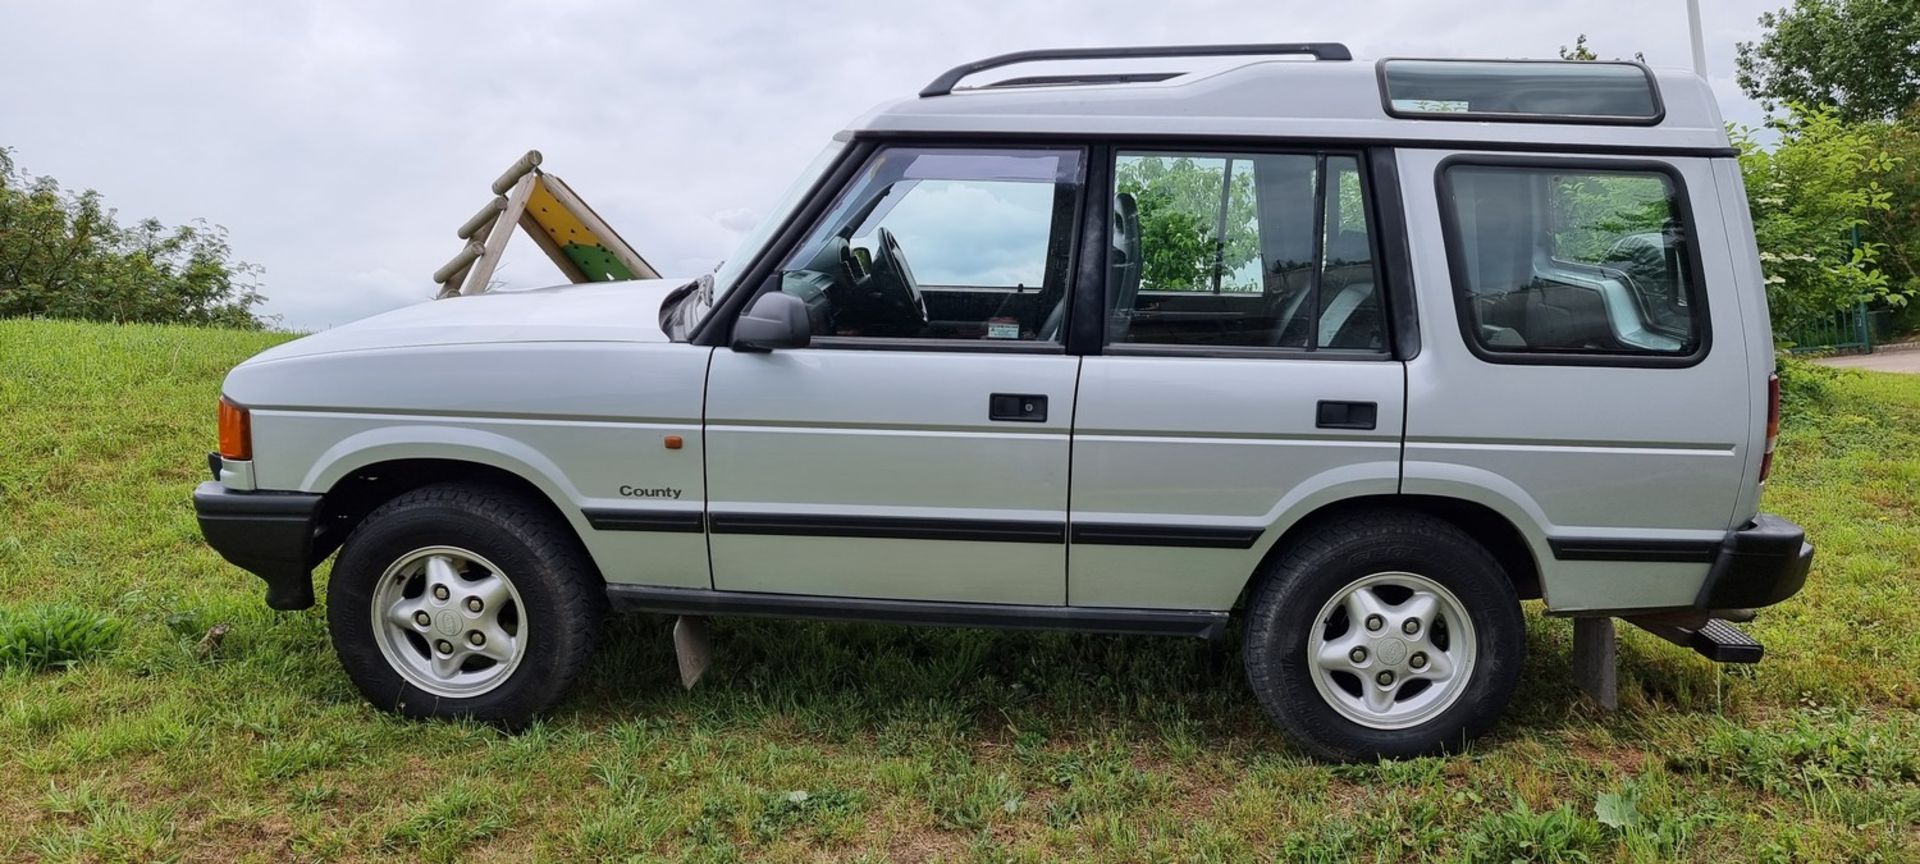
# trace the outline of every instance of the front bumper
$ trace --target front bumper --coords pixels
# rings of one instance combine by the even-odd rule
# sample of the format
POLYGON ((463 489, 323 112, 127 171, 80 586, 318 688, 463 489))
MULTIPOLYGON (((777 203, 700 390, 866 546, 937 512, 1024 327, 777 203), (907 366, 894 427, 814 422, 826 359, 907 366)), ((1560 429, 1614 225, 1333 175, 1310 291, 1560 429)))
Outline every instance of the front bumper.
POLYGON ((266 604, 274 609, 293 610, 308 608, 314 604, 311 570, 328 550, 319 542, 321 494, 233 491, 216 481, 205 481, 194 490, 193 499, 201 531, 209 544, 231 563, 260 577, 267 585, 266 604))
POLYGON ((1758 515, 1747 527, 1729 532, 1717 551, 1694 607, 1706 610, 1753 609, 1775 604, 1795 595, 1805 583, 1814 553, 1813 545, 1807 542, 1802 527, 1777 516, 1762 513, 1758 515))

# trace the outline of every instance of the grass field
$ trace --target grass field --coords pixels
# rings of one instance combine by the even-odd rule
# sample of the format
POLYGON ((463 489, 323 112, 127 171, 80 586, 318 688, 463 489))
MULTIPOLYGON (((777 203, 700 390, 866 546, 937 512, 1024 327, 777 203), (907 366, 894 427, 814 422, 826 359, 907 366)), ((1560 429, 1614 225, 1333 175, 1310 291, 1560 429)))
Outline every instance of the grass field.
POLYGON ((1453 758, 1334 767, 1305 760, 1268 729, 1231 654, 1188 641, 763 622, 717 622, 715 668, 693 693, 677 688, 665 619, 617 621, 585 681, 548 722, 514 738, 479 726, 396 721, 365 706, 336 667, 320 611, 271 613, 255 578, 225 564, 199 540, 187 492, 204 475, 218 385, 226 368, 284 336, 163 328, 0 321, 0 823, 0 860, 927 860, 1920 861, 1920 378, 1800 370, 1768 508, 1806 525, 1821 548, 1808 589, 1751 626, 1769 654, 1757 668, 1721 668, 1638 632, 1623 632, 1622 711, 1600 715, 1568 683, 1569 624, 1531 614, 1526 676, 1504 723, 1470 752, 1453 758), (231 629, 210 651, 201 637, 220 623, 231 629))

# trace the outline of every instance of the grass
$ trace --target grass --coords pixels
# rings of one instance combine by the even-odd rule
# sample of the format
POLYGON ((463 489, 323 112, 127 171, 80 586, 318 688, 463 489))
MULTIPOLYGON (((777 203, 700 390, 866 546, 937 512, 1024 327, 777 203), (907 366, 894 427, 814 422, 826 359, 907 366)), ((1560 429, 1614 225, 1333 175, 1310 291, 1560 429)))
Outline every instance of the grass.
POLYGON ((1806 591, 1752 625, 1769 658, 1756 668, 1721 668, 1638 632, 1623 632, 1623 711, 1600 715, 1568 683, 1569 625, 1531 614, 1525 680, 1504 724, 1466 755, 1355 767, 1318 764, 1287 747, 1258 712, 1232 653, 1185 641, 766 622, 717 622, 714 671, 690 694, 677 688, 666 620, 643 617, 617 621, 586 680, 549 721, 513 738, 475 725, 401 722, 364 706, 335 665, 320 611, 277 614, 262 606, 258 580, 225 564, 199 540, 186 493, 204 473, 219 379, 228 367, 284 335, 0 320, 0 624, 30 619, 48 662, 0 665, 0 861, 236 860, 1035 861, 1041 860, 1920 861, 1920 519, 1920 378, 1794 369, 1794 400, 1767 506, 1809 527, 1822 549, 1806 591), (201 636, 220 623, 231 629, 210 651, 201 636))

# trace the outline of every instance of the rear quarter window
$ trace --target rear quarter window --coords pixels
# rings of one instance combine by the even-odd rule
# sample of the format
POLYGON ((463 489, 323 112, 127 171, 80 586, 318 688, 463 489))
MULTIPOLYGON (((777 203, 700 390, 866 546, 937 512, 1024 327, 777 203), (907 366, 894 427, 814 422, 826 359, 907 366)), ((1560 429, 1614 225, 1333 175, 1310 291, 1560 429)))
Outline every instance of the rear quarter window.
POLYGON ((1552 362, 1631 365, 1689 365, 1705 353, 1708 340, 1706 309, 1683 183, 1669 166, 1636 163, 1620 164, 1452 160, 1442 165, 1438 188, 1449 263, 1462 332, 1474 354, 1496 362, 1552 362))

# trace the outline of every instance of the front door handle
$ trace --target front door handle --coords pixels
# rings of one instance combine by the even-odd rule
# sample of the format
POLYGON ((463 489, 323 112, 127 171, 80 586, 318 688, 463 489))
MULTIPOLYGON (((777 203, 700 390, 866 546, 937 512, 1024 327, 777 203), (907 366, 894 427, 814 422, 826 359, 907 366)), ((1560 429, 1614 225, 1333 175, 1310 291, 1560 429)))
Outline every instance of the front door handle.
POLYGON ((1323 400, 1318 402, 1316 416, 1316 427, 1326 429, 1372 430, 1376 428, 1378 411, 1376 402, 1338 401, 1323 400))
POLYGON ((1017 394, 995 393, 990 395, 989 406, 989 420, 994 421, 1025 422, 1045 422, 1047 418, 1047 396, 1034 394, 1017 394))

